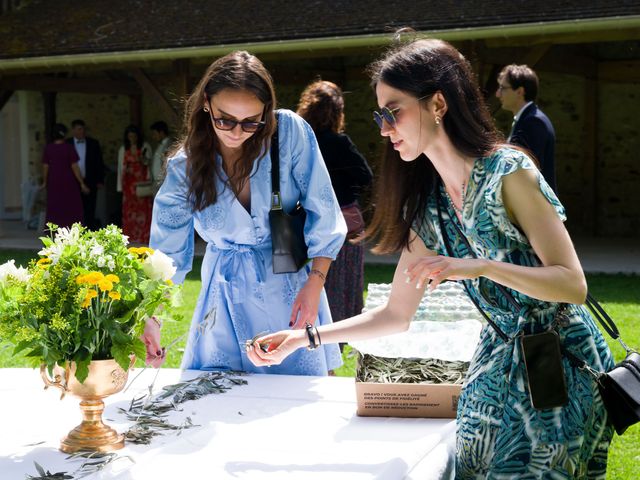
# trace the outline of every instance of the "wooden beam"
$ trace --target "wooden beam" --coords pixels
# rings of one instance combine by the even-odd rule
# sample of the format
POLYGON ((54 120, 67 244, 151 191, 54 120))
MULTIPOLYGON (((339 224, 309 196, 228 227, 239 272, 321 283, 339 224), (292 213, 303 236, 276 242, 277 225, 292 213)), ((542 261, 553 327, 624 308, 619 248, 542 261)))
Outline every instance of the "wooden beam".
POLYGON ((47 143, 51 143, 53 140, 53 128, 56 122, 57 115, 56 112, 56 92, 42 92, 43 102, 43 110, 45 130, 45 138, 47 143))
POLYGON ((140 93, 140 89, 136 83, 131 81, 122 81, 110 80, 102 77, 96 78, 92 77, 78 78, 65 78, 37 75, 21 75, 17 76, 5 76, 0 78, 0 90, 25 90, 45 92, 53 91, 63 93, 115 94, 127 95, 140 93))
MULTIPOLYGON (((595 59, 578 52, 572 49, 568 50, 562 47, 548 48, 546 52, 535 64, 535 69, 537 72, 544 71, 565 74, 570 74, 584 76, 592 72, 596 63, 595 59)), ((501 66, 513 63, 523 63, 528 54, 535 60, 535 55, 531 51, 527 54, 518 49, 489 49, 486 54, 488 63, 501 66)))
POLYGON ((611 61, 599 62, 598 67, 598 79, 602 81, 621 83, 635 83, 640 82, 640 60, 625 60, 621 61, 611 61))
POLYGON ((13 94, 14 92, 11 90, 0 90, 0 111, 2 110, 13 94))
POLYGON ((130 123, 137 126, 143 131, 142 122, 142 99, 140 95, 132 95, 128 97, 130 106, 129 110, 130 114, 130 123))
POLYGON ((522 63, 527 65, 533 69, 539 61, 544 57, 551 48, 553 44, 547 43, 545 44, 537 45, 532 47, 526 55, 522 58, 522 63))
POLYGON ((191 84, 190 73, 190 63, 189 59, 181 59, 173 62, 173 68, 175 76, 178 78, 178 88, 177 93, 180 101, 183 102, 190 93, 192 88, 191 84))
POLYGON ((134 68, 129 70, 135 79, 142 88, 144 93, 149 95, 153 99, 160 105, 168 116, 169 123, 178 124, 179 120, 179 113, 167 99, 159 89, 141 68, 134 68))
POLYGON ((553 44, 577 44, 594 43, 616 41, 627 41, 640 39, 640 28, 626 28, 628 29, 605 30, 599 31, 562 33, 546 35, 539 35, 517 36, 489 38, 485 40, 488 46, 492 48, 503 47, 528 47, 535 45, 548 43, 553 44))

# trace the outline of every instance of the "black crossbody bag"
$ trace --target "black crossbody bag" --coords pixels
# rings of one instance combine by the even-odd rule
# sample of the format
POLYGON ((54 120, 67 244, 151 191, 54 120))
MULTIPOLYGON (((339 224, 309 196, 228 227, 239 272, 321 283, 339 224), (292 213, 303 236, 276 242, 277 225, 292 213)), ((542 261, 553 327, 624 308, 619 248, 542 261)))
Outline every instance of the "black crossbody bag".
POLYGON ((271 140, 271 157, 271 207, 269 213, 269 220, 272 243, 272 259, 273 273, 278 274, 298 272, 308 261, 307 250, 304 235, 304 227, 307 213, 298 201, 291 213, 287 214, 284 210, 282 204, 280 190, 279 143, 277 128, 271 140))
MULTIPOLYGON (((609 335, 620 343, 626 352, 626 358, 608 372, 597 372, 575 355, 561 345, 555 328, 563 325, 566 304, 560 304, 551 328, 545 332, 529 335, 517 334, 521 343, 532 404, 537 409, 551 408, 564 405, 568 399, 561 356, 565 356, 573 366, 587 371, 595 380, 608 413, 609 421, 620 436, 630 426, 640 422, 640 354, 627 346, 620 337, 619 330, 613 321, 596 300, 588 293, 586 301, 587 307, 609 335)), ((467 281, 463 281, 464 288, 475 306, 502 340, 506 343, 513 341, 492 320, 472 295, 467 281)), ((438 219, 447 254, 451 257, 455 257, 445 227, 441 212, 440 194, 436 192, 438 219)), ((517 301, 503 285, 493 282, 515 311, 520 313, 521 307, 517 301)), ((456 223, 452 222, 468 251, 474 258, 478 258, 465 235, 456 223)))

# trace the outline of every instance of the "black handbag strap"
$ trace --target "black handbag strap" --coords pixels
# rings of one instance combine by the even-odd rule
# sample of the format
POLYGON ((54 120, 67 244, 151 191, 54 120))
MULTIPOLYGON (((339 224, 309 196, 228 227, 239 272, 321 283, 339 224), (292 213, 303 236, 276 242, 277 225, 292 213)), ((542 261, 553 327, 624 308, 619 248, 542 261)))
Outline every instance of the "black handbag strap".
MULTIPOLYGON (((271 189, 272 193, 271 198, 271 210, 282 210, 282 207, 280 191, 279 144, 278 129, 276 119, 276 129, 271 139, 270 151, 271 163, 271 189)), ((277 120, 277 113, 276 118, 277 120)))
MULTIPOLYGON (((490 317, 475 298, 467 281, 463 280, 462 282, 467 294, 478 310, 488 323, 496 332, 501 339, 506 343, 513 341, 490 317)), ((456 256, 450 243, 441 212, 441 205, 440 192, 435 191, 437 207, 438 219, 444 243, 448 256, 455 258, 456 256)), ((464 235, 460 237, 467 247, 469 251, 474 258, 477 258, 477 256, 471 247, 468 241, 464 235)), ((515 303, 519 311, 519 306, 513 297, 507 292, 507 299, 511 298, 515 303)), ((496 284, 499 288, 503 286, 496 284)))

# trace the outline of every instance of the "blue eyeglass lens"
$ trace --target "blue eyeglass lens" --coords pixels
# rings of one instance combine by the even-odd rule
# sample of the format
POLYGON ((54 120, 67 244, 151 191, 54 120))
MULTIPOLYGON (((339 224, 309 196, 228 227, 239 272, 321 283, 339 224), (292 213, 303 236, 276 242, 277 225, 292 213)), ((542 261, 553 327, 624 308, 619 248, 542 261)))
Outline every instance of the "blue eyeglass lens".
POLYGON ((380 112, 374 111, 373 114, 374 121, 375 121, 379 128, 383 129, 383 120, 387 122, 391 127, 395 127, 396 120, 394 115, 392 111, 386 107, 383 107, 380 112))
POLYGON ((379 128, 382 128, 383 124, 383 120, 380 114, 376 111, 374 111, 373 114, 373 119, 379 128))

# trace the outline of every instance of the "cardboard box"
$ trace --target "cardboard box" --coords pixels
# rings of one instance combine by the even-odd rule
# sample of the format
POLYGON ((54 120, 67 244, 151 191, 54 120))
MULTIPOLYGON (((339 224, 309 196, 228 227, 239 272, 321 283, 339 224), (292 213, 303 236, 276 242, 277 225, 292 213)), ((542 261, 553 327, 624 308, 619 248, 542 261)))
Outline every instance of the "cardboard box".
POLYGON ((407 383, 372 383, 356 381, 357 409, 357 415, 362 416, 422 417, 427 418, 455 418, 462 385, 458 384, 429 384, 407 383))

